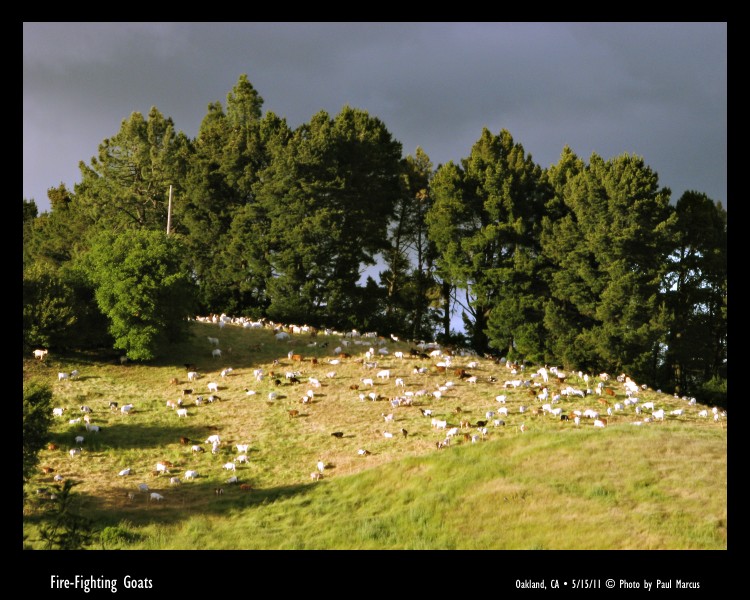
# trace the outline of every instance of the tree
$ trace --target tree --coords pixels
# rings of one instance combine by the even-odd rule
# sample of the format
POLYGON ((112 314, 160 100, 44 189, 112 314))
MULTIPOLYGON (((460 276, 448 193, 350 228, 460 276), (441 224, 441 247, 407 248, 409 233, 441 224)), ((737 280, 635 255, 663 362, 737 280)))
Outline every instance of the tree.
POLYGON ((47 444, 49 437, 49 431, 52 424, 52 391, 48 386, 36 383, 30 383, 23 388, 23 433, 22 437, 23 453, 23 467, 22 472, 24 484, 31 477, 39 461, 38 453, 47 444))
POLYGON ((94 539, 93 528, 91 520, 81 515, 74 510, 75 496, 72 492, 72 488, 80 483, 66 478, 62 486, 56 484, 52 487, 56 490, 53 495, 54 507, 47 515, 48 523, 43 525, 40 529, 40 535, 46 543, 46 549, 65 550, 81 550, 90 545, 94 539))
POLYGON ((123 350, 129 358, 136 360, 149 360, 155 357, 163 343, 177 341, 187 335, 188 317, 194 316, 195 296, 194 285, 181 266, 184 249, 177 236, 167 236, 161 231, 133 230, 120 233, 102 232, 93 243, 90 251, 81 262, 81 267, 88 275, 94 288, 97 303, 110 322, 110 332, 114 340, 114 347, 123 350))
POLYGON ((264 169, 253 191, 263 217, 270 224, 264 243, 272 273, 266 289, 269 300, 268 315, 273 319, 346 326, 356 309, 361 265, 375 264, 374 256, 387 247, 387 226, 393 211, 393 204, 399 193, 398 180, 401 148, 379 120, 360 110, 345 108, 332 120, 324 110, 293 132, 287 144, 275 148, 268 167, 264 169))
POLYGON ((660 289, 667 270, 667 257, 673 245, 674 210, 669 203, 670 190, 658 187, 658 177, 644 162, 642 158, 625 154, 607 161, 594 154, 584 169, 570 152, 564 152, 559 168, 552 169, 559 218, 545 222, 542 249, 553 266, 550 287, 552 301, 547 303, 545 322, 559 352, 566 345, 565 357, 568 368, 611 370, 654 381, 658 366, 660 348, 669 324, 669 316, 660 289))
POLYGON ((430 236, 439 251, 439 271, 446 282, 464 289, 467 296, 466 310, 470 317, 464 321, 474 349, 484 353, 491 347, 534 356, 540 354, 543 341, 540 326, 529 326, 540 321, 544 280, 537 275, 540 268, 538 234, 544 209, 545 195, 541 180, 541 170, 504 129, 496 137, 485 128, 460 167, 451 162, 439 167, 431 182, 431 194, 435 201, 427 216, 430 236))
POLYGON ((98 156, 92 158, 89 167, 82 160, 79 164, 82 177, 81 183, 75 186, 76 198, 76 210, 82 212, 97 229, 119 230, 125 228, 144 228, 165 231, 167 219, 169 189, 172 184, 174 194, 181 194, 191 150, 189 141, 184 134, 175 132, 172 119, 164 117, 156 107, 152 107, 146 120, 140 112, 133 112, 129 118, 122 121, 120 130, 113 136, 104 140, 99 146, 98 156))
POLYGON ((388 238, 389 247, 384 253, 384 261, 388 269, 380 273, 381 282, 385 285, 386 297, 385 321, 391 332, 408 336, 412 339, 433 338, 434 324, 430 310, 430 301, 428 290, 436 285, 432 274, 436 253, 434 244, 429 240, 425 216, 431 204, 429 185, 433 170, 429 157, 419 146, 414 156, 409 156, 402 162, 401 185, 402 191, 395 203, 394 218, 390 225, 388 238))
POLYGON ((53 347, 59 344, 77 321, 74 305, 74 290, 50 267, 39 264, 30 266, 23 272, 23 335, 25 351, 37 346, 53 347))
POLYGON ((674 319, 666 342, 666 350, 664 379, 674 385, 676 393, 694 393, 712 379, 719 381, 726 378, 727 298, 727 215, 721 204, 715 203, 704 194, 687 190, 676 203, 676 227, 677 237, 675 247, 669 258, 670 268, 664 283, 664 291, 674 319))

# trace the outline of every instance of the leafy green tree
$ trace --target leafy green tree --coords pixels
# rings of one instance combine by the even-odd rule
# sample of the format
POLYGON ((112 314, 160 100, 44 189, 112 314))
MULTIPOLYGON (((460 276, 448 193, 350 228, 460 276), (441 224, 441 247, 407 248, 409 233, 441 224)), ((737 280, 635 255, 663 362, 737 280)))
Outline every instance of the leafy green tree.
POLYGON ((65 281, 60 278, 55 270, 40 264, 31 266, 23 272, 23 328, 24 350, 28 351, 34 347, 57 347, 77 320, 74 308, 74 291, 65 281))
POLYGON ((22 472, 24 484, 31 477, 39 461, 38 455, 40 450, 44 448, 48 441, 50 428, 52 424, 52 401, 53 395, 52 391, 48 386, 33 382, 23 386, 23 433, 22 437, 23 453, 23 467, 22 472))
POLYGON ((123 350, 131 360, 149 360, 155 357, 164 344, 182 339, 187 335, 188 317, 194 316, 195 298, 194 284, 182 267, 184 248, 176 236, 166 236, 163 231, 127 230, 121 233, 101 232, 93 243, 90 251, 81 262, 81 267, 88 275, 94 288, 97 303, 110 322, 110 332, 114 340, 114 347, 123 350))

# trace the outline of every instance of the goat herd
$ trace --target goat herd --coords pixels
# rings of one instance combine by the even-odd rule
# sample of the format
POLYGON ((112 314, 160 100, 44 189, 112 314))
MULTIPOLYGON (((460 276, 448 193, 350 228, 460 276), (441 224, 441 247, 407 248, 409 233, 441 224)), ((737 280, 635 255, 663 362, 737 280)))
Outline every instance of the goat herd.
MULTIPOLYGON (((698 405, 697 399, 660 393, 623 375, 573 373, 551 365, 534 369, 506 360, 477 356, 469 351, 443 348, 435 342, 412 344, 370 333, 331 331, 223 316, 197 317, 197 327, 259 329, 263 333, 232 334, 235 347, 241 334, 257 344, 240 341, 253 350, 271 347, 277 357, 263 364, 228 366, 228 361, 240 359, 228 346, 223 354, 219 335, 207 335, 206 370, 185 362, 181 377, 170 377, 160 400, 134 397, 128 402, 101 399, 100 423, 94 423, 92 403, 72 405, 74 399, 91 395, 78 369, 57 373, 55 395, 69 404, 54 407, 53 441, 43 453, 39 483, 74 478, 85 483, 90 470, 97 469, 97 484, 88 486, 89 493, 125 499, 136 508, 140 497, 158 505, 172 496, 184 498, 186 483, 203 482, 200 491, 219 497, 231 489, 247 492, 269 486, 321 480, 333 473, 349 474, 363 468, 363 459, 377 465, 404 455, 485 442, 495 437, 563 429, 573 432, 611 427, 652 426, 670 422, 704 422, 726 427, 726 410, 698 405), (123 465, 107 438, 108 426, 151 423, 156 413, 171 423, 191 424, 178 439, 168 439, 153 451, 129 454, 136 463, 123 465), (277 451, 275 436, 282 434, 300 458, 298 466, 279 468, 293 453, 288 445, 277 451), (103 458, 113 465, 111 474, 101 473, 103 458), (174 422, 163 415, 173 413, 174 422)), ((33 357, 40 361, 50 360, 47 349, 36 349, 33 357)), ((41 486, 37 493, 48 496, 50 491, 41 486)), ((130 369, 122 359, 117 369, 130 369)))

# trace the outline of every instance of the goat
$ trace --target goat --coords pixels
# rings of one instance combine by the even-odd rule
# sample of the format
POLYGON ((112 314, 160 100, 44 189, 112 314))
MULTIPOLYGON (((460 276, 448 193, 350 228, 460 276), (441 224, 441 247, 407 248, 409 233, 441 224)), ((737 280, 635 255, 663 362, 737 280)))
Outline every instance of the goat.
POLYGON ((61 381, 65 379, 69 379, 69 374, 64 372, 59 372, 58 375, 58 381, 61 381))
POLYGON ((101 431, 101 427, 97 425, 93 425, 87 422, 85 426, 87 431, 97 433, 101 431))
POLYGON ((205 452, 205 449, 201 446, 196 444, 191 446, 191 451, 194 453, 198 453, 205 452))
POLYGON ((162 501, 164 498, 161 494, 154 492, 153 491, 150 495, 150 501, 162 501))
POLYGON ((46 355, 48 354, 48 350, 46 349, 37 349, 33 351, 34 356, 36 359, 43 360, 46 355))
POLYGON ((218 348, 216 348, 212 350, 212 357, 215 358, 220 358, 222 354, 222 351, 218 348))
POLYGON ((219 386, 217 382, 208 382, 207 387, 209 392, 218 392, 219 386))
POLYGON ((594 420, 594 427, 598 427, 603 428, 606 426, 607 422, 605 419, 598 419, 594 420))
POLYGON ((219 444, 220 442, 220 437, 216 434, 214 434, 210 436, 205 440, 205 443, 209 443, 213 444, 215 443, 219 444))
POLYGON ((198 377, 198 373, 195 371, 189 371, 187 374, 188 381, 193 381, 197 380, 198 377))
POLYGON ((187 470, 184 475, 185 480, 190 479, 194 479, 198 477, 198 475, 197 471, 193 470, 187 470))
POLYGON ((80 455, 82 451, 82 448, 74 448, 69 451, 69 453, 72 459, 73 458, 80 455))
POLYGON ((187 417, 187 409, 185 408, 181 408, 177 410, 176 413, 178 417, 187 417))
POLYGON ((379 371, 376 376, 380 379, 389 379, 390 377, 390 370, 386 369, 379 371))
POLYGON ((239 454, 234 460, 235 463, 248 463, 248 458, 246 454, 239 454))
POLYGON ((209 337, 211 336, 207 337, 207 338, 210 344, 217 346, 219 345, 219 339, 215 337, 209 337))
POLYGON ((223 378, 227 377, 229 373, 230 373, 234 370, 230 367, 221 371, 220 376, 223 378))
POLYGON ((236 464, 233 462, 228 462, 223 465, 223 469, 228 470, 235 471, 236 469, 236 464))
POLYGON ((64 411, 68 409, 64 408, 61 408, 57 407, 59 408, 53 408, 53 416, 63 416, 64 411))
POLYGON ((660 409, 652 412, 652 418, 664 421, 664 409, 660 409))
POLYGON ((143 493, 145 493, 149 491, 149 487, 147 484, 143 483, 139 484, 138 485, 138 489, 143 493))
POLYGON ((133 410, 134 406, 132 403, 128 403, 130 404, 123 405, 120 409, 121 413, 126 414, 128 414, 133 410))
POLYGON ((181 483, 181 479, 178 477, 171 477, 170 480, 170 485, 180 484, 181 483))
POLYGON ((130 475, 131 472, 131 468, 124 468, 126 469, 122 469, 118 474, 118 476, 126 476, 130 475))
POLYGON ((79 435, 80 436, 76 436, 74 440, 76 444, 82 444, 84 441, 84 437, 79 435))

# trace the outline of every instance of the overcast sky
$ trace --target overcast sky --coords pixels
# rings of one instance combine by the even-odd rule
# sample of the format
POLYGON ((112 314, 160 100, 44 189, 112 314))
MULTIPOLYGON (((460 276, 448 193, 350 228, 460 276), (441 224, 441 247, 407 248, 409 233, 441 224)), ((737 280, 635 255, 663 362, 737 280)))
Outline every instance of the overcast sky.
POLYGON ((334 117, 346 103, 381 119, 408 156, 421 146, 435 165, 465 158, 485 126, 495 133, 506 128, 542 168, 556 163, 565 144, 586 162, 594 152, 606 159, 625 153, 637 154, 658 174, 660 185, 671 189, 674 202, 686 189, 702 192, 727 206, 727 23, 485 23, 86 23, 25 23, 23 27, 23 198, 35 200, 41 212, 50 209, 46 191, 63 183, 70 189, 80 181, 79 160, 89 163, 99 144, 119 131, 120 123, 136 110, 146 115, 153 105, 189 137, 195 137, 209 103, 219 101, 226 108, 226 97, 243 72, 264 100, 263 108, 285 118, 292 128, 306 122, 322 109, 334 117))

